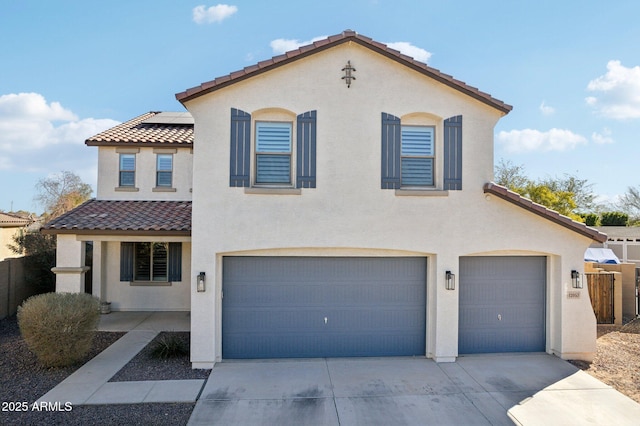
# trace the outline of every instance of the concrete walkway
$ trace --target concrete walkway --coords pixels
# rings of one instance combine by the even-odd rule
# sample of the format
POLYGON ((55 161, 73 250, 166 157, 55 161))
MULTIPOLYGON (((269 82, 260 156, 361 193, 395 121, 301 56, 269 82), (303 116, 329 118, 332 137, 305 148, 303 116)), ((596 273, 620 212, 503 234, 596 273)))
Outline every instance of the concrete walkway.
POLYGON ((125 404, 159 402, 195 402, 206 380, 133 381, 129 382, 108 382, 111 378, 123 367, 161 331, 190 331, 190 312, 115 312, 102 316, 98 331, 128 331, 125 335, 87 363, 38 400, 50 402, 70 402, 74 405, 93 404, 125 404))

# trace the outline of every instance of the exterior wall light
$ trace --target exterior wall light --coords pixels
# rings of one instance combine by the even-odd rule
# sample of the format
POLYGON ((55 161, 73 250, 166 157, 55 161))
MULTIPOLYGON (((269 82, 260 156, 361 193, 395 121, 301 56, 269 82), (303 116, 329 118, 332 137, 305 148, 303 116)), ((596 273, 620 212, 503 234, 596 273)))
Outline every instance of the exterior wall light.
POLYGON ((200 272, 197 277, 197 292, 205 292, 205 272, 200 272))
POLYGON ((456 285, 455 275, 450 271, 446 271, 445 276, 445 288, 448 290, 455 290, 455 283, 456 285))
POLYGON ((583 285, 579 271, 573 270, 571 272, 571 277, 572 287, 578 289, 582 289, 583 285))

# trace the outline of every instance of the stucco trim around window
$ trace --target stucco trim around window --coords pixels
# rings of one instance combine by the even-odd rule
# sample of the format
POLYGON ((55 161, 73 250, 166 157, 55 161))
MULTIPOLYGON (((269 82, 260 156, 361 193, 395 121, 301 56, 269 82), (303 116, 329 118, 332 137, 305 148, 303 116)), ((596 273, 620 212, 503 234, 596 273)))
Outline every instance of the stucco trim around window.
POLYGON ((152 187, 152 192, 175 192, 177 191, 176 188, 168 187, 154 187, 153 189, 152 187))
POLYGON ((265 187, 247 187, 243 190, 245 194, 271 195, 301 195, 302 191, 298 188, 287 188, 265 187))
POLYGON ((395 196, 412 196, 435 197, 445 197, 449 195, 449 190, 431 190, 425 189, 427 190, 411 189, 395 189, 395 196))
POLYGON ((132 281, 128 283, 131 286, 172 286, 172 282, 170 281, 132 281))
POLYGON ((114 190, 118 192, 138 192, 139 190, 139 188, 133 187, 129 187, 123 186, 125 187, 115 187, 114 190))

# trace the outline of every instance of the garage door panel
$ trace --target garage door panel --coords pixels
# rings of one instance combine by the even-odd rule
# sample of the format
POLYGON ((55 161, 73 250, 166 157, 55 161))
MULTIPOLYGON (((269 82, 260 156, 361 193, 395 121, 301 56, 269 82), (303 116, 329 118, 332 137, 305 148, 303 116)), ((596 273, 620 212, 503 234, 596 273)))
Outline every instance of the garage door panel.
POLYGON ((545 351, 546 259, 543 257, 527 256, 519 257, 466 257, 460 259, 459 353, 522 352, 545 351))
POLYGON ((225 257, 223 269, 223 358, 248 358, 425 355, 426 258, 293 258, 271 257, 225 257))

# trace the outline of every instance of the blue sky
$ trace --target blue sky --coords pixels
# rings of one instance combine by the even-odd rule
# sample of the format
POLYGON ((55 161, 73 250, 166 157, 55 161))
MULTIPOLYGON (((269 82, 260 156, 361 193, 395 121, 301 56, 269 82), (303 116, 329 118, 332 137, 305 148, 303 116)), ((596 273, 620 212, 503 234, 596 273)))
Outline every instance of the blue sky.
POLYGON ((595 192, 605 201, 613 201, 629 187, 640 185, 640 174, 637 166, 640 154, 640 3, 635 0, 592 1, 536 1, 490 0, 480 1, 328 0, 320 2, 280 1, 233 1, 226 4, 170 0, 50 1, 10 0, 2 3, 0 30, 0 210, 42 211, 33 201, 37 181, 67 169, 77 173, 85 182, 95 185, 97 149, 84 146, 84 139, 114 125, 151 110, 183 111, 174 94, 268 58, 303 43, 350 29, 390 45, 515 107, 495 128, 495 157, 524 165, 526 173, 533 178, 572 174, 593 183, 595 192))

